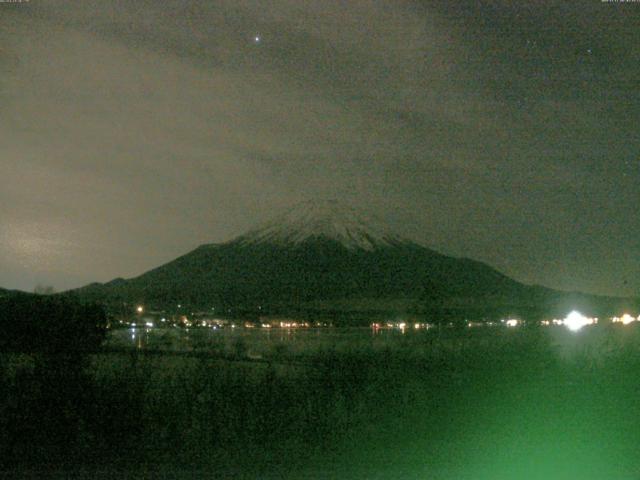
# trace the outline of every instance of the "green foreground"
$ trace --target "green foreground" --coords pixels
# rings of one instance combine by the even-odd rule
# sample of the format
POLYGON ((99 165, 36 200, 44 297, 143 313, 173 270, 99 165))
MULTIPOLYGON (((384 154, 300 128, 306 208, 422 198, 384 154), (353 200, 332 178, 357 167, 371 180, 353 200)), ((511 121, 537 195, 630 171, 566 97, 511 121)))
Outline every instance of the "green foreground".
POLYGON ((0 470, 6 478, 188 478, 453 479, 546 479, 640 479, 640 331, 633 326, 614 328, 608 325, 573 334, 560 329, 500 330, 472 338, 462 331, 443 339, 434 335, 407 335, 385 349, 355 348, 326 349, 293 359, 281 355, 278 363, 260 363, 133 353, 82 355, 42 354, 38 355, 0 354, 0 470))

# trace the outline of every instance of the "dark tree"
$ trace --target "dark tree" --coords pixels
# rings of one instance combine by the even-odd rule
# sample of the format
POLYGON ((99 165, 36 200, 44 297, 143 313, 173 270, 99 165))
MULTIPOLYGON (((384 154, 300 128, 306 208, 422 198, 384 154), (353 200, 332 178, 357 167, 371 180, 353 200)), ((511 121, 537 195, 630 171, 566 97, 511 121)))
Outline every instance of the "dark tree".
POLYGON ((17 294, 0 299, 0 350, 7 351, 34 352, 75 352, 95 351, 104 340, 107 322, 106 314, 99 305, 85 305, 72 300, 54 296, 46 296, 23 294, 17 294))

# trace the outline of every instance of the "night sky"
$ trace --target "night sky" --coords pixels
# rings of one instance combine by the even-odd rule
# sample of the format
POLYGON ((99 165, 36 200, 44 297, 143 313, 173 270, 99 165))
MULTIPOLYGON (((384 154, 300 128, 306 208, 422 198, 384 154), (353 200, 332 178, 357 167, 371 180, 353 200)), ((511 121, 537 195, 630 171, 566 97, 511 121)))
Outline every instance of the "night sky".
POLYGON ((32 290, 36 284, 52 285, 58 290, 139 274, 204 244, 226 241, 301 200, 332 198, 378 214, 403 235, 448 254, 483 260, 518 280, 557 288, 618 295, 640 295, 640 3, 607 3, 599 1, 478 1, 248 0, 32 0, 27 3, 0 3, 0 287, 32 290))

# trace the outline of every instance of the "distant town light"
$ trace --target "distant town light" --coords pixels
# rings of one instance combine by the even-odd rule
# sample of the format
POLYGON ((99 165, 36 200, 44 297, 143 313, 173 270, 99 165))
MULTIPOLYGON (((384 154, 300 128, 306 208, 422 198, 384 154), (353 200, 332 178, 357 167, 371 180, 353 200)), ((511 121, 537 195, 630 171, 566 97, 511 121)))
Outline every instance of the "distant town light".
POLYGON ((636 320, 629 314, 624 314, 621 319, 622 323, 625 325, 626 325, 636 320))
POLYGON ((503 322, 508 326, 506 327, 516 327, 519 325, 520 321, 517 319, 507 319, 507 320, 503 322))
POLYGON ((143 313, 144 311, 144 307, 140 305, 138 307, 137 305, 136 311, 139 313, 143 313))
POLYGON ((627 325, 637 320, 629 314, 625 313, 620 317, 613 317, 612 320, 613 323, 622 323, 623 325, 627 325))

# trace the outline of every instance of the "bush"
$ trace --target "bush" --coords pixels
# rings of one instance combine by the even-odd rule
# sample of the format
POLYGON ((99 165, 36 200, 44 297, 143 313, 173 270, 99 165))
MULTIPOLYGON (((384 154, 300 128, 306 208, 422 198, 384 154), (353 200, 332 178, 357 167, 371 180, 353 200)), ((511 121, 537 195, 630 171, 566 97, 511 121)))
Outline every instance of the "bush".
POLYGON ((95 351, 105 339, 107 321, 105 311, 97 305, 86 305, 61 297, 54 297, 23 294, 0 299, 0 350, 16 352, 64 352, 95 351))

